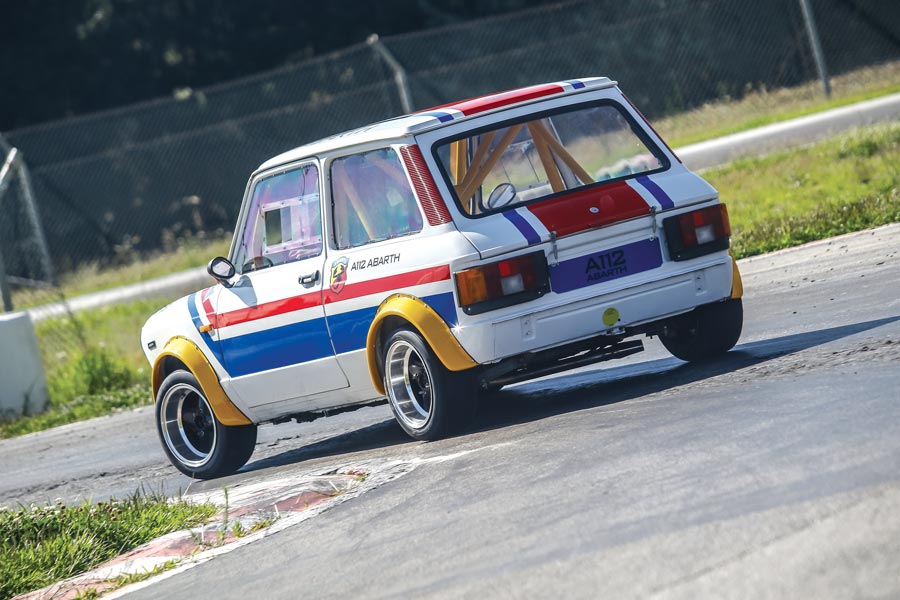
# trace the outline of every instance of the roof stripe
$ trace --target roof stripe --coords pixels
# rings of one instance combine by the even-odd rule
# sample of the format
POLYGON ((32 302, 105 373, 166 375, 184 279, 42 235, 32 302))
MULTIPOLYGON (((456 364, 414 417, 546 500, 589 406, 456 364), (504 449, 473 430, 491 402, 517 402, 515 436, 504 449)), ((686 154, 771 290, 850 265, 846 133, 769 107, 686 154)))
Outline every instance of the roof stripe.
POLYGON ((473 98, 443 105, 424 110, 415 114, 422 116, 431 116, 443 123, 504 107, 525 102, 539 98, 565 93, 590 87, 612 85, 608 78, 594 78, 576 79, 527 87, 473 98))

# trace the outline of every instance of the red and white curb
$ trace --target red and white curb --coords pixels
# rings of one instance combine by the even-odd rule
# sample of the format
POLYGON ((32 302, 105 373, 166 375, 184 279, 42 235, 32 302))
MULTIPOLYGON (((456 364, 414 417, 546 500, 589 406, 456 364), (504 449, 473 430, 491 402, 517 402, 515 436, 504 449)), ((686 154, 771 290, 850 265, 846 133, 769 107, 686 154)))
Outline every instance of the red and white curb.
POLYGON ((395 462, 384 464, 363 464, 346 469, 329 470, 237 485, 230 489, 186 495, 182 499, 194 503, 210 502, 221 508, 221 512, 200 527, 170 533, 136 548, 92 570, 36 591, 19 596, 15 600, 69 600, 91 588, 111 599, 184 571, 218 556, 259 540, 309 519, 328 509, 407 473, 416 466, 412 463, 395 462), (113 589, 117 578, 127 575, 145 574, 172 564, 177 565, 143 581, 113 589), (236 531, 249 532, 238 537, 236 531))
POLYGON ((434 457, 403 460, 360 462, 352 467, 325 469, 315 472, 237 484, 234 488, 186 495, 182 499, 191 502, 211 502, 223 510, 203 526, 171 533, 136 548, 92 570, 41 589, 18 596, 13 600, 69 600, 92 588, 108 599, 113 599, 180 573, 222 555, 298 524, 338 505, 409 473, 421 464, 445 462, 481 450, 508 445, 504 443, 434 457), (116 577, 146 574, 173 562, 177 565, 141 581, 116 588, 116 577), (247 533, 238 537, 235 529, 247 533))

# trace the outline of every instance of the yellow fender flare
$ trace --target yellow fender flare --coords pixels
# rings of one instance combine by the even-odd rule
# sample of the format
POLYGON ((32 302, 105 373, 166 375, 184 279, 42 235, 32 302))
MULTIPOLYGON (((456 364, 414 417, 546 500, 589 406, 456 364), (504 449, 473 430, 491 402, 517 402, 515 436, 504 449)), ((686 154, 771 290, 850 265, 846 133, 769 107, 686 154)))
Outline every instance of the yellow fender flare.
POLYGON ((743 297, 743 289, 742 278, 735 259, 732 257, 733 272, 733 276, 731 298, 735 299, 743 297))
POLYGON ((460 344, 442 318, 427 304, 419 298, 403 294, 395 294, 384 300, 379 307, 367 334, 366 352, 368 368, 372 382, 379 394, 385 394, 384 384, 378 364, 378 338, 382 323, 387 317, 398 317, 410 323, 422 336, 444 366, 451 371, 462 371, 478 365, 460 344))
POLYGON ((156 359, 152 371, 152 388, 155 399, 164 379, 162 366, 165 358, 171 356, 182 362, 197 379, 218 421, 228 426, 248 425, 252 423, 231 401, 226 395, 212 366, 198 346, 188 339, 181 337, 175 337, 170 340, 156 359))

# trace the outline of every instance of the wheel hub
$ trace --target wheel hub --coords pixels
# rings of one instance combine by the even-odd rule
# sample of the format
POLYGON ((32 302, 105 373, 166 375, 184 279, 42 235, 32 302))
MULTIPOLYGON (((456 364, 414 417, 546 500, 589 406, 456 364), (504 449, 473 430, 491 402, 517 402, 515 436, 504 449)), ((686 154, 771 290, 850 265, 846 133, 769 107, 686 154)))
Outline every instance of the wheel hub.
POLYGON ((216 434, 214 418, 208 402, 200 390, 186 383, 179 383, 170 388, 161 400, 160 421, 163 437, 167 447, 177 460, 186 466, 196 468, 202 466, 208 462, 215 448, 216 434))
POLYGON ((404 340, 398 340, 393 343, 388 350, 385 363, 386 375, 386 391, 396 413, 403 423, 414 429, 420 429, 428 422, 432 405, 432 387, 430 373, 417 349, 404 340))

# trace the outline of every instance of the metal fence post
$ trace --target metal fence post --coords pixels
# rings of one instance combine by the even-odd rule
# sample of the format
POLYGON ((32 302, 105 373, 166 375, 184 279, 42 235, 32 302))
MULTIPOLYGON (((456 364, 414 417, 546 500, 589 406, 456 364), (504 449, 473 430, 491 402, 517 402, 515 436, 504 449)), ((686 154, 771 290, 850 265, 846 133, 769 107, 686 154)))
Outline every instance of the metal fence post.
POLYGON ((13 148, 5 149, 6 157, 4 163, 0 169, 0 205, 2 205, 2 199, 11 178, 15 174, 13 173, 18 157, 17 149, 13 148))
MULTIPOLYGON (((17 177, 31 236, 39 254, 43 272, 41 278, 52 286, 55 282, 55 274, 46 239, 37 208, 29 172, 18 149, 11 146, 1 134, 0 137, 0 149, 7 155, 0 170, 0 208, 2 208, 4 195, 13 178, 17 177)), ((5 312, 11 312, 13 307, 9 285, 10 281, 14 280, 20 283, 24 282, 28 285, 34 285, 39 282, 23 278, 13 277, 7 274, 1 251, 0 254, 0 294, 5 312)))
POLYGON ((408 114, 414 111, 406 73, 404 68, 396 59, 393 55, 383 44, 380 40, 378 34, 371 34, 367 40, 367 44, 373 48, 394 72, 394 76, 398 89, 402 110, 408 114))
POLYGON ((827 98, 831 97, 831 88, 824 56, 809 0, 799 0, 808 36, 813 53, 817 71, 827 98))
POLYGON ((31 183, 30 173, 24 161, 19 161, 19 181, 27 216, 40 254, 44 280, 53 286, 56 282, 54 270, 48 246, 36 204, 31 183))
POLYGON ((3 308, 4 312, 12 312, 14 308, 12 301, 9 285, 6 274, 5 265, 2 254, 2 249, 0 249, 0 296, 2 299, 3 308))
MULTIPOLYGON (((4 194, 9 184, 10 179, 14 176, 14 169, 17 158, 17 152, 15 148, 10 148, 0 137, 0 146, 4 149, 6 156, 3 164, 0 168, 0 209, 2 209, 2 202, 4 194)), ((3 311, 10 312, 14 309, 11 297, 7 275, 2 253, 2 247, 0 247, 0 298, 2 298, 3 311)))

